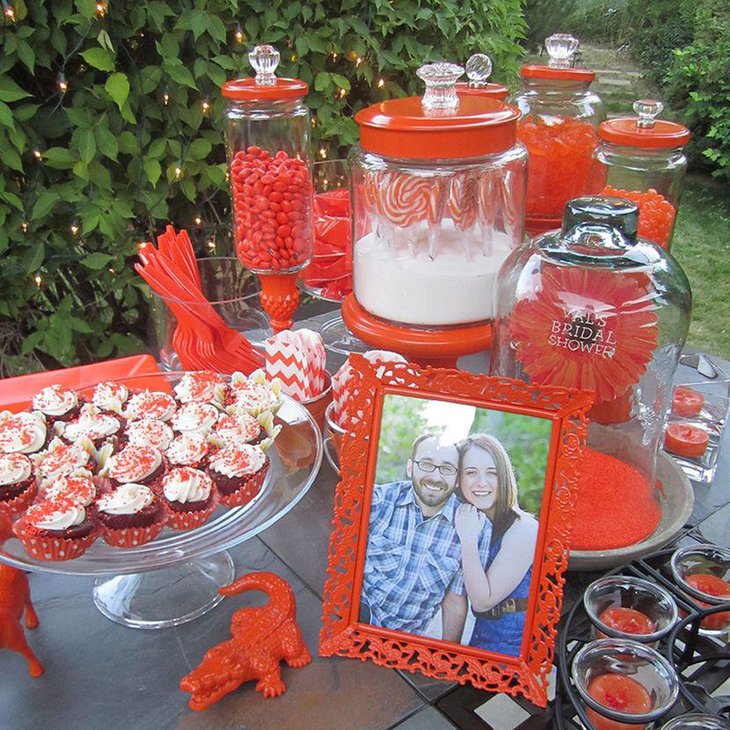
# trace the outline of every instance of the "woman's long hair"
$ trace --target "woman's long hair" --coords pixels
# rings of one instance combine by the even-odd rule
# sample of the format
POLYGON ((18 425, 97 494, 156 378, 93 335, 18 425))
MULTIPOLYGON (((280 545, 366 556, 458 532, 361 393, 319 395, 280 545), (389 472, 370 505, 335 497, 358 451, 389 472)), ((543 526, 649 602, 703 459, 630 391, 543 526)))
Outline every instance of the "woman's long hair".
POLYGON ((461 469, 465 454, 472 448, 481 448, 489 454, 494 461, 497 472, 497 497, 495 503, 495 512, 493 522, 493 540, 503 535, 521 513, 518 502, 516 475, 508 453, 500 441, 491 435, 480 433, 470 435, 457 444, 461 469))

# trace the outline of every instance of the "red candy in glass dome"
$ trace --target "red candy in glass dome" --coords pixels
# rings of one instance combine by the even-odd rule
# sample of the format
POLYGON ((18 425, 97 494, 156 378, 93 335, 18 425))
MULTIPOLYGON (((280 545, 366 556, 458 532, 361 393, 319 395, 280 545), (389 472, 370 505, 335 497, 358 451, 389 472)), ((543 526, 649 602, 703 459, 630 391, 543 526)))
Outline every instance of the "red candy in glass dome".
POLYGON ((643 192, 617 189, 607 185, 600 194, 627 199, 638 204, 639 210, 638 236, 653 242, 665 249, 668 249, 676 214, 674 206, 663 196, 653 189, 643 192))
MULTIPOLYGON (((612 710, 628 714, 644 714, 652 709, 651 697, 645 688, 637 681, 627 676, 619 674, 603 674, 592 680, 588 687, 588 694, 601 705, 612 710)), ((604 717, 591 708, 586 708, 587 715, 596 730, 638 730, 645 727, 644 725, 623 723, 604 717)))

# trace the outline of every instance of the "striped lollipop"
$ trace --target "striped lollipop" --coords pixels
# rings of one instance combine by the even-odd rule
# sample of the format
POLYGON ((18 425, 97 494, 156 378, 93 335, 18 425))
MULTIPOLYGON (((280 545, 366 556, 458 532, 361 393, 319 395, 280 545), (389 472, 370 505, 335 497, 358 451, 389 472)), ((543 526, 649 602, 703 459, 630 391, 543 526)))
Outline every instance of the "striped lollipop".
POLYGON ((432 181, 401 173, 391 173, 388 178, 387 184, 379 191, 378 206, 379 212, 389 221, 399 227, 407 227, 428 219, 433 207, 432 202, 432 181))
POLYGON ((479 207, 479 185, 478 180, 473 174, 465 173, 453 177, 451 181, 449 201, 449 208, 453 222, 460 230, 465 231, 471 229, 475 224, 479 207))

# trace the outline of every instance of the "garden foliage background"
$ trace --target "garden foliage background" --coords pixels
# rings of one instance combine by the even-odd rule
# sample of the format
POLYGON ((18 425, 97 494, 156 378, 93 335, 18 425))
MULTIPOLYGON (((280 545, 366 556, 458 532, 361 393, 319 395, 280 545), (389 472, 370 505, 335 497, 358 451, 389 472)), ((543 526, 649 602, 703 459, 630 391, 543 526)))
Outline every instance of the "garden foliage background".
POLYGON ((219 90, 224 80, 250 74, 246 53, 254 43, 271 42, 282 52, 281 74, 302 78, 310 84, 309 104, 315 116, 314 142, 330 158, 345 152, 358 138, 352 113, 376 100, 419 91, 415 69, 425 61, 446 58, 464 61, 475 50, 489 52, 502 79, 516 73, 524 27, 519 0, 350 0, 318 2, 291 0, 108 0, 4 0, 0 37, 0 376, 32 368, 63 366, 142 350, 148 313, 142 286, 132 267, 139 241, 150 239, 171 221, 224 250, 229 203, 222 132, 223 103, 219 90))

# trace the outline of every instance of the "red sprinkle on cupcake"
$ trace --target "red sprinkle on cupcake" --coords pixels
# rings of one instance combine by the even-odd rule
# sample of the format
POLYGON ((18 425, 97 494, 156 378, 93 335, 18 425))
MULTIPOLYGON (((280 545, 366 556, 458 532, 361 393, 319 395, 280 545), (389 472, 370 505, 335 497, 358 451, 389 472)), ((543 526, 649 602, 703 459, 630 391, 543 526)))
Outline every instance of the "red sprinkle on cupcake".
POLYGON ((164 467, 161 453, 157 449, 147 446, 130 446, 126 447, 121 451, 109 458, 104 471, 109 478, 118 484, 133 482, 148 484, 156 479, 161 473, 164 467))
POLYGON ((181 403, 197 402, 202 403, 222 403, 225 392, 225 382, 221 375, 212 371, 198 371, 184 374, 180 381, 175 387, 175 394, 181 403))
POLYGON ((165 393, 154 391, 144 391, 130 397, 125 412, 125 416, 131 420, 137 420, 143 418, 149 418, 167 421, 173 416, 176 410, 176 403, 173 397, 165 393))

